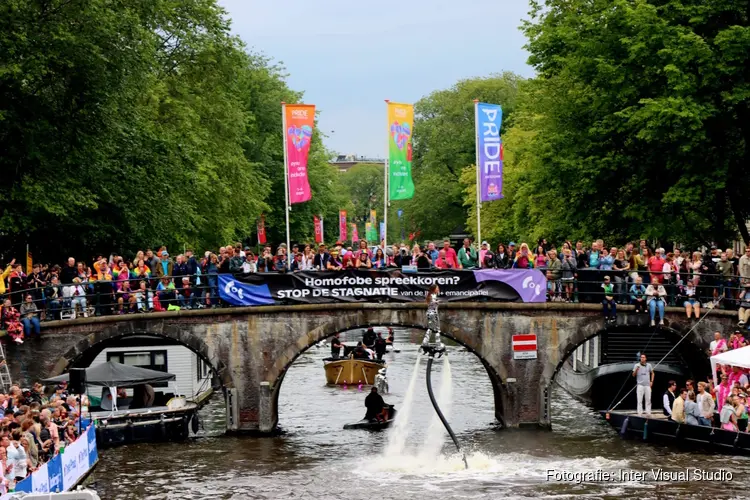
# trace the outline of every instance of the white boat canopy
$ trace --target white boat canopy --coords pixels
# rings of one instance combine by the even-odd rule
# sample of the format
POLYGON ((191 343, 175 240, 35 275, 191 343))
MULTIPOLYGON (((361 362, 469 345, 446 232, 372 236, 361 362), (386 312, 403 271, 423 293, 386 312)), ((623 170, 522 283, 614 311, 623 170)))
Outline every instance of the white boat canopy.
POLYGON ((717 376, 716 365, 724 365, 737 366, 743 368, 750 369, 750 346, 746 346, 738 349, 730 350, 710 357, 712 372, 713 372, 714 380, 717 380, 717 376))

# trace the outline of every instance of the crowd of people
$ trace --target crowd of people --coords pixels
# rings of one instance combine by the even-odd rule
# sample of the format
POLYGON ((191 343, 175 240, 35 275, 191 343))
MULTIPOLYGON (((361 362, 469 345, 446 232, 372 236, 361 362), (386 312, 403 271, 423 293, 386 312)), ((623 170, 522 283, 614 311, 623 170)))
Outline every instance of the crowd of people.
MULTIPOLYGON (((750 392, 750 370, 737 366, 717 365, 717 381, 711 373, 705 380, 696 382, 690 379, 679 389, 676 381, 669 380, 667 389, 662 397, 663 414, 670 420, 680 423, 705 426, 714 426, 731 431, 748 432, 748 416, 747 397, 750 392)), ((642 354, 640 361, 634 366, 632 374, 636 379, 637 415, 651 415, 651 390, 654 379, 654 368, 647 360, 646 354, 642 354)), ((714 333, 714 340, 710 343, 708 354, 712 356, 734 349, 739 349, 747 346, 748 342, 741 331, 737 330, 726 339, 719 331, 714 333)))
POLYGON ((44 386, 37 382, 31 389, 22 389, 16 385, 11 386, 7 393, 0 393, 0 467, 2 471, 0 479, 0 495, 13 489, 16 483, 24 479, 39 468, 79 437, 79 407, 76 397, 67 394, 67 385, 63 382, 54 387, 54 392, 46 391, 44 386))
POLYGON ((223 305, 218 291, 218 275, 222 273, 260 273, 355 269, 383 270, 408 266, 418 270, 471 269, 538 269, 545 273, 548 280, 548 301, 579 301, 579 290, 584 284, 579 275, 584 271, 600 271, 606 273, 598 293, 606 320, 614 321, 618 304, 633 304, 638 311, 650 313, 652 323, 663 322, 664 306, 684 305, 687 317, 699 317, 702 304, 738 309, 739 325, 750 327, 750 246, 739 259, 730 248, 723 252, 714 246, 707 252, 689 251, 676 247, 667 253, 663 248, 653 249, 643 240, 608 249, 602 239, 590 243, 564 241, 559 247, 542 238, 533 251, 527 243, 499 243, 493 250, 486 240, 476 247, 467 237, 457 251, 448 240, 409 245, 402 243, 385 248, 360 240, 354 247, 338 243, 334 245, 293 245, 289 251, 283 242, 275 251, 267 244, 257 257, 252 250, 237 243, 196 256, 190 248, 172 258, 166 247, 135 252, 131 259, 119 255, 97 256, 90 264, 72 257, 62 266, 35 263, 28 275, 20 263, 13 260, 3 269, 0 279, 0 326, 17 342, 40 333, 40 321, 90 315, 123 314, 181 308, 203 308, 223 305))

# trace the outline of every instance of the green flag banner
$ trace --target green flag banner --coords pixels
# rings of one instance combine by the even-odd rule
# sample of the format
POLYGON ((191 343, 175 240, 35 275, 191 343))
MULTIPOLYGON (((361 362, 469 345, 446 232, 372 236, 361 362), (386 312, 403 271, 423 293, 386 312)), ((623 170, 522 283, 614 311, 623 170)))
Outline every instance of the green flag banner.
POLYGON ((413 105, 388 102, 389 142, 389 200, 396 200, 411 199, 414 195, 414 186, 411 173, 412 153, 412 146, 411 142, 414 116, 413 105))

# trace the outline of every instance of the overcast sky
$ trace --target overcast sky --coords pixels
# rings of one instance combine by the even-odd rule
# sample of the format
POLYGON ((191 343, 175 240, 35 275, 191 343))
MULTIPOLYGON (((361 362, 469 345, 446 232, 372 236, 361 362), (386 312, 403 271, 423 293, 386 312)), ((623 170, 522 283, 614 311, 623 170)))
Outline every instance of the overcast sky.
POLYGON ((233 30, 253 49, 284 63, 289 73, 288 83, 293 89, 304 91, 306 103, 318 105, 320 130, 328 136, 324 141, 327 147, 339 153, 384 157, 386 144, 386 120, 384 99, 411 104, 432 91, 450 87, 460 79, 487 75, 509 70, 528 77, 534 73, 526 63, 525 40, 518 28, 522 18, 527 18, 528 4, 522 0, 380 0, 372 3, 340 0, 218 0, 230 15, 233 30))

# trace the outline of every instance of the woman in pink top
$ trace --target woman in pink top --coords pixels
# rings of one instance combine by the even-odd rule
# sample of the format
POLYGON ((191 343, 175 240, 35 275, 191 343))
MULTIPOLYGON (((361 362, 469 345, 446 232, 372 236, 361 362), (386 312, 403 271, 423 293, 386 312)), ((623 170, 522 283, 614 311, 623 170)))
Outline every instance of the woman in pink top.
POLYGON ((720 376, 721 382, 716 390, 716 394, 717 408, 719 412, 731 392, 731 387, 728 380, 728 375, 722 372, 720 376))
POLYGON ((548 258, 543 246, 539 245, 537 249, 535 257, 534 267, 538 269, 542 269, 546 268, 547 264, 548 258))

